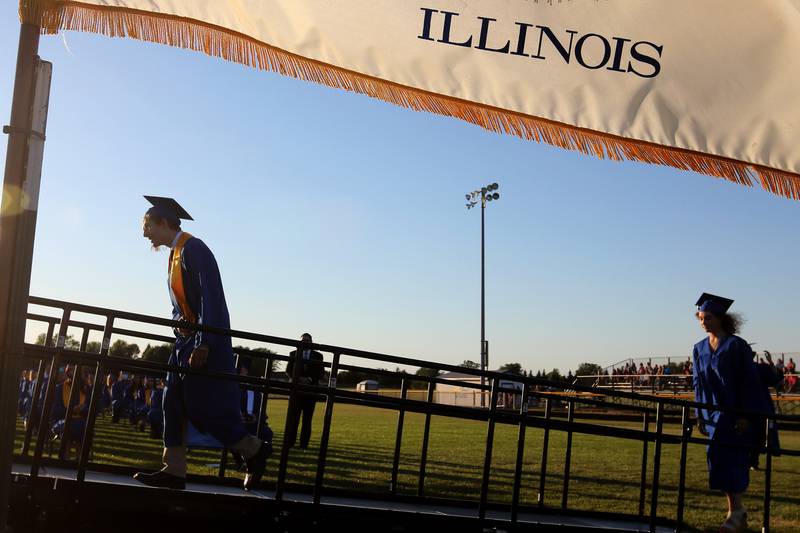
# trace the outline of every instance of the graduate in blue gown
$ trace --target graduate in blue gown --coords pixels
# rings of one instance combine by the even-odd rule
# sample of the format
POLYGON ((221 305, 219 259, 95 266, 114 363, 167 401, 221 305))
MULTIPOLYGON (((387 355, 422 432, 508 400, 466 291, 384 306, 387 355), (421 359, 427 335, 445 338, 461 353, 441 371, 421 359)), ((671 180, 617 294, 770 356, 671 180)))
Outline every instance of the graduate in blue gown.
POLYGON ((33 391, 33 381, 28 370, 24 370, 20 379, 19 385, 18 406, 18 414, 23 417, 26 417, 30 408, 30 403, 32 399, 33 391))
POLYGON ((65 425, 69 425, 67 449, 68 453, 74 443, 78 448, 78 452, 82 441, 86 427, 86 416, 88 412, 88 399, 91 395, 91 388, 84 373, 76 377, 79 381, 76 389, 78 397, 73 399, 73 406, 70 416, 67 416, 67 408, 72 385, 73 376, 55 386, 55 396, 50 418, 51 434, 64 438, 65 425))
MULTIPOLYGON (((164 420, 164 469, 153 474, 138 473, 134 478, 148 485, 175 488, 185 487, 187 423, 191 424, 202 433, 208 434, 224 446, 241 454, 245 459, 247 473, 244 484, 245 489, 252 488, 262 478, 267 458, 272 450, 271 443, 261 441, 247 432, 239 410, 240 396, 237 382, 196 375, 170 372, 167 376, 163 402, 164 420)), ((143 233, 155 249, 165 245, 171 249, 168 265, 168 287, 173 309, 173 320, 226 329, 231 327, 220 274, 215 257, 204 242, 180 230, 181 219, 192 220, 186 211, 172 198, 146 197, 153 205, 144 216, 143 233)), ((230 336, 198 331, 175 329, 175 344, 168 364, 235 375, 234 358, 230 336)))
POLYGON ((110 393, 111 397, 112 422, 117 423, 120 419, 129 415, 131 407, 130 384, 127 372, 120 372, 117 380, 112 384, 110 393))
MULTIPOLYGON (((762 412, 766 414, 769 410, 751 348, 746 341, 737 335, 741 319, 728 313, 732 300, 704 293, 698 302, 697 317, 708 336, 696 344, 693 351, 693 383, 696 401, 717 406, 762 412)), ((759 417, 751 417, 710 409, 697 409, 698 429, 711 440, 707 452, 710 489, 725 492, 728 502, 728 514, 720 532, 746 531, 747 515, 742 503, 742 496, 749 484, 750 457, 754 446, 760 446, 764 436, 760 430, 759 417)))
POLYGON ((153 387, 150 392, 150 408, 148 412, 148 420, 150 427, 150 436, 153 438, 163 438, 163 424, 164 416, 162 407, 163 403, 163 390, 160 377, 154 380, 153 387))

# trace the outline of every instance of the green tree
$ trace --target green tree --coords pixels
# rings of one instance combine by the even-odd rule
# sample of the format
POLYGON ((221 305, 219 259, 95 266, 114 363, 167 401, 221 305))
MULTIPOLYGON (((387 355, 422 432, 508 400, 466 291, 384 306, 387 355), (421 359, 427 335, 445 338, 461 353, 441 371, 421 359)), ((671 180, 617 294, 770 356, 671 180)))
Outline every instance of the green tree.
POLYGON ((148 344, 142 353, 141 358, 146 361, 154 362, 163 364, 167 363, 172 352, 172 345, 168 344, 161 344, 153 346, 148 344))
MULTIPOLYGON (((233 348, 234 353, 239 355, 240 358, 249 358, 251 362, 249 373, 250 376, 255 376, 262 377, 266 368, 267 359, 262 357, 252 356, 244 352, 244 350, 266 355, 274 355, 277 353, 267 348, 248 348, 241 346, 237 346, 233 348)), ((272 368, 273 376, 280 372, 281 365, 279 361, 273 360, 272 363, 272 368)))
MULTIPOLYGON (((80 347, 80 342, 75 339, 72 335, 67 335, 65 339, 65 348, 69 350, 78 350, 80 347)), ((43 346, 47 337, 46 333, 42 333, 37 336, 37 338, 34 344, 43 346)), ((54 335, 51 339, 50 346, 56 346, 57 342, 57 335, 54 335)))
POLYGON ((109 356, 131 359, 140 354, 140 349, 138 345, 134 343, 129 343, 121 339, 117 339, 111 346, 109 350, 109 356))
POLYGON ((480 367, 479 363, 475 362, 471 360, 464 360, 459 366, 466 368, 473 369, 479 369, 480 367))
POLYGON ((440 371, 436 369, 423 367, 418 369, 414 374, 418 376, 431 377, 436 377, 440 375, 440 371))
POLYGON ((520 363, 506 363, 497 370, 502 373, 507 373, 517 375, 522 375, 522 368, 520 363))
MULTIPOLYGON (((424 367, 418 369, 414 374, 418 376, 431 377, 437 377, 441 374, 440 370, 424 367)), ((427 389, 428 383, 424 381, 412 381, 409 386, 409 388, 414 389, 427 389)))
POLYGON ((585 362, 580 364, 578 368, 575 372, 575 376, 582 376, 586 375, 595 376, 602 372, 602 367, 598 364, 585 362))
POLYGON ((85 351, 91 353, 100 353, 101 349, 101 343, 97 341, 89 341, 86 346, 85 351))
POLYGON ((560 374, 559 370, 554 368, 544 376, 547 379, 553 381, 563 381, 564 377, 560 374))

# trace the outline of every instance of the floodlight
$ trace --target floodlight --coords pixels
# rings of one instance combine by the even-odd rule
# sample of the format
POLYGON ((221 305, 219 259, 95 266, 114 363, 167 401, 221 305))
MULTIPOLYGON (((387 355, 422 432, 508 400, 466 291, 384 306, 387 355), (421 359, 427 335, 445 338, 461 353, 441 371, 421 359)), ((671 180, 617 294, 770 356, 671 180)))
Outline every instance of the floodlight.
POLYGON ((492 190, 497 190, 499 188, 499 184, 495 182, 490 186, 492 190))
POLYGON ((495 193, 491 196, 496 200, 499 199, 500 196, 499 193, 495 193))

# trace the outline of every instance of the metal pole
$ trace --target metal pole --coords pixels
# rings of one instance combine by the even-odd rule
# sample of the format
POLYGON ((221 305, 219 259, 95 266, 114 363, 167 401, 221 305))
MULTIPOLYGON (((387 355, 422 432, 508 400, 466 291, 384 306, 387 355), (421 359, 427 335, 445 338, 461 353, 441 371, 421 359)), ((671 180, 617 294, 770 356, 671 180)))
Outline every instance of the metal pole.
POLYGON ((769 533, 770 529, 770 513, 771 499, 772 467, 773 447, 772 449, 775 422, 767 417, 766 426, 766 447, 765 452, 766 456, 765 473, 764 495, 763 514, 762 533, 769 533))
POLYGON ((676 517, 676 532, 682 531, 685 502, 685 486, 686 476, 687 458, 688 440, 691 436, 692 426, 689 417, 689 409, 685 404, 682 408, 681 423, 681 442, 680 457, 677 510, 676 517))
POLYGON ((96 363, 95 377, 86 422, 77 469, 77 479, 78 483, 83 483, 85 479, 85 474, 94 438, 94 431, 97 413, 100 403, 101 390, 105 385, 102 380, 107 368, 105 361, 108 355, 115 318, 113 314, 109 314, 106 319, 99 356, 101 359, 96 363))
POLYGON ((511 512, 511 520, 512 526, 517 523, 521 484, 524 453, 527 423, 527 418, 530 386, 526 383, 523 383, 523 389, 520 410, 520 418, 518 430, 517 455, 516 459, 512 497, 511 512))
POLYGON ((571 459, 573 435, 572 426, 574 419, 574 402, 571 400, 568 401, 568 411, 567 420, 568 424, 567 441, 566 445, 563 483, 562 500, 562 510, 566 511, 568 502, 568 495, 570 476, 571 459))
POLYGON ((482 522, 486 517, 491 470, 492 455, 495 430, 495 419, 500 383, 497 378, 492 378, 491 387, 490 408, 487 429, 483 472, 479 504, 479 518, 482 522))
MULTIPOLYGON (((396 430, 396 437, 395 448, 390 485, 390 494, 397 494, 398 484, 398 475, 404 425, 405 409, 401 403, 398 413, 398 418, 396 430)), ((400 398, 402 402, 407 399, 409 383, 405 378, 401 382, 401 389, 400 398)))
POLYGON ((549 441, 550 422, 552 405, 550 398, 546 398, 545 403, 543 438, 542 452, 539 483, 539 491, 537 497, 537 505, 540 507, 544 506, 544 496, 545 496, 547 465, 549 441))
POLYGON ((651 495, 651 505, 649 523, 649 529, 650 533, 656 533, 657 511, 660 482, 660 470, 661 456, 662 440, 664 417, 664 404, 658 401, 656 415, 656 428, 654 450, 653 469, 653 473, 651 495))
POLYGON ((336 397, 335 393, 337 385, 337 380, 340 357, 340 353, 334 353, 330 371, 326 394, 326 407, 323 424, 323 429, 320 441, 320 445, 318 463, 313 494, 313 502, 316 506, 320 504, 324 480, 324 472, 326 464, 330 435, 334 405, 336 397))
POLYGON ((38 50, 40 29, 37 25, 21 24, 10 126, 3 131, 9 134, 0 217, 0 348, 3 352, 0 358, 0 447, 0 531, 5 531, 7 524, 11 468, 13 451, 15 415, 14 411, 16 387, 12 386, 18 365, 14 354, 24 342, 27 302, 29 291, 39 185, 41 165, 29 165, 30 153, 42 155, 40 151, 30 149, 29 143, 32 137, 37 70, 39 65, 38 50))
MULTIPOLYGON (((488 356, 486 348, 485 329, 485 217, 486 193, 482 191, 481 204, 481 367, 483 374, 488 370, 488 356)), ((484 388, 486 384, 484 374, 481 379, 482 390, 481 388, 481 407, 485 407, 485 399, 484 388)))
POLYGON ((643 426, 642 430, 644 434, 642 453, 640 488, 639 503, 638 516, 644 517, 647 477, 648 453, 648 444, 649 420, 650 416, 649 412, 645 411, 643 419, 643 426))
POLYGON ((290 361, 293 365, 291 377, 291 384, 287 400, 287 414, 284 427, 283 441, 281 451, 277 476, 275 498, 276 501, 282 501, 284 493, 290 449, 293 444, 286 438, 291 434, 296 436, 296 424, 299 424, 298 419, 293 418, 292 413, 293 409, 298 409, 298 398, 300 394, 297 390, 297 385, 302 372, 303 358, 303 350, 309 346, 308 342, 302 341, 296 345, 293 361, 290 353, 290 361))
POLYGON ((422 447, 420 461, 417 496, 421 497, 424 496, 424 487, 426 472, 430 433, 431 416, 430 407, 432 403, 435 384, 432 380, 428 385, 425 408, 426 416, 424 426, 422 447))

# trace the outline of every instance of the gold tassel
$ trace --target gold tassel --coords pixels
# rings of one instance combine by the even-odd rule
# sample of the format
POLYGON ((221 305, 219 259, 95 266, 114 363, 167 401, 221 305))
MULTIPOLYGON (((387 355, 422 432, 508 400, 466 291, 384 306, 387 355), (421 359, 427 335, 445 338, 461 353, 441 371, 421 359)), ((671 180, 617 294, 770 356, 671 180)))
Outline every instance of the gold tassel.
POLYGON ((103 34, 112 37, 126 37, 198 51, 233 62, 295 78, 366 95, 416 111, 426 111, 463 120, 497 133, 504 133, 605 159, 634 161, 662 165, 701 173, 725 179, 741 185, 752 186, 757 181, 764 190, 800 201, 800 175, 730 159, 597 132, 490 106, 412 88, 303 57, 269 45, 242 34, 195 20, 166 14, 116 7, 89 5, 70 0, 20 0, 19 15, 22 22, 41 26, 42 34, 54 34, 61 30, 72 30, 103 34))

